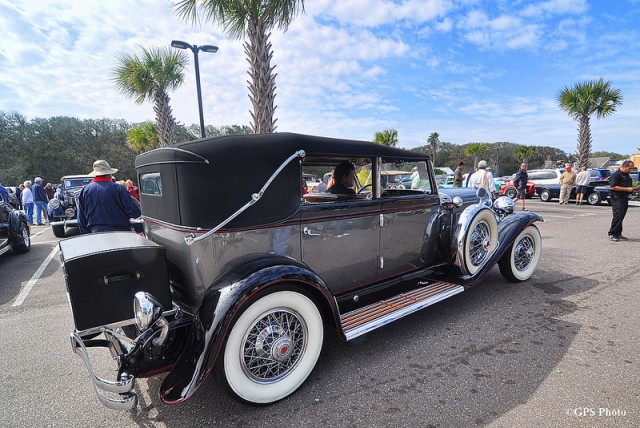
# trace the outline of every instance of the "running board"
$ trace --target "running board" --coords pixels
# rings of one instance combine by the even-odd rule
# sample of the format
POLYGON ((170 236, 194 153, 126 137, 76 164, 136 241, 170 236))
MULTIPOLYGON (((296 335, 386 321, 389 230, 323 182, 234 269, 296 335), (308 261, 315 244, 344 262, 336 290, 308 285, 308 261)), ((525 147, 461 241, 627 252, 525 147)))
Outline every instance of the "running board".
POLYGON ((439 281, 421 288, 415 289, 350 312, 341 315, 342 328, 347 340, 350 340, 383 326, 454 295, 464 291, 464 286, 439 281))

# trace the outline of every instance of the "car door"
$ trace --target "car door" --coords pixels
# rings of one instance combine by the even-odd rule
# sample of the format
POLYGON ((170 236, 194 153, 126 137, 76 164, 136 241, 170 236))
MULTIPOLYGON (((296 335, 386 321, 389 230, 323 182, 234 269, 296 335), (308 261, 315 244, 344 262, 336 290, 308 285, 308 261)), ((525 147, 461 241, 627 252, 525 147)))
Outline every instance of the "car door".
POLYGON ((379 261, 380 221, 380 202, 372 199, 333 200, 322 201, 317 197, 314 202, 301 207, 301 235, 302 261, 321 277, 332 293, 338 295, 371 283, 376 280, 379 261))
POLYGON ((395 191, 391 190, 383 192, 381 196, 381 209, 382 223, 380 241, 380 264, 378 272, 378 279, 380 280, 416 270, 426 265, 437 261, 437 236, 433 236, 440 228, 432 226, 438 222, 438 209, 441 201, 434 189, 432 176, 421 180, 422 188, 418 190, 395 191))

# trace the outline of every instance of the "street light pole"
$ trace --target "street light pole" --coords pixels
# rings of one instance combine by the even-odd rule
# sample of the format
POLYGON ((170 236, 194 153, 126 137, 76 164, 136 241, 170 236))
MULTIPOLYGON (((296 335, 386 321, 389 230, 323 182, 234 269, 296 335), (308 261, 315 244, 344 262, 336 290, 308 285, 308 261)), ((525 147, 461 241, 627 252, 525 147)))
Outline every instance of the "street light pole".
POLYGON ((199 66, 198 53, 201 50, 205 52, 212 53, 217 52, 218 48, 217 46, 209 45, 198 46, 196 45, 192 45, 183 41, 173 40, 170 46, 181 49, 190 49, 194 55, 194 61, 196 80, 197 94, 199 113, 201 139, 205 137, 205 133, 203 111, 201 90, 199 66))

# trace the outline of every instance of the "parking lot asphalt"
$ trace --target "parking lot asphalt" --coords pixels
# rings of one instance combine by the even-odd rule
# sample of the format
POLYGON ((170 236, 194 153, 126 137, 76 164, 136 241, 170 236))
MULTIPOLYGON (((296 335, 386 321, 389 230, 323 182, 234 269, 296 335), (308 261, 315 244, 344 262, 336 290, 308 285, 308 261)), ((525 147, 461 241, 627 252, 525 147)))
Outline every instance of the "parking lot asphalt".
MULTIPOLYGON (((543 252, 539 267, 531 280, 515 285, 504 280, 496 267, 479 286, 345 344, 328 333, 319 363, 307 382, 292 396, 269 407, 248 407, 232 401, 211 378, 189 401, 178 405, 163 404, 156 395, 162 377, 138 380, 136 388, 142 400, 136 411, 121 413, 104 408, 95 397, 82 361, 71 353, 68 334, 74 328, 55 247, 58 241, 47 227, 34 227, 32 251, 26 255, 5 254, 0 259, 2 282, 0 289, 0 390, 5 402, 0 407, 1 427, 45 426, 144 427, 239 426, 454 427, 484 426, 505 427, 640 427, 640 342, 637 331, 640 320, 640 289, 637 283, 640 246, 640 208, 631 206, 622 232, 631 239, 626 242, 610 242, 606 235, 612 215, 609 206, 562 205, 528 199, 528 210, 540 213, 546 222, 538 224, 543 238, 543 252)), ((99 368, 113 367, 108 359, 99 368)))

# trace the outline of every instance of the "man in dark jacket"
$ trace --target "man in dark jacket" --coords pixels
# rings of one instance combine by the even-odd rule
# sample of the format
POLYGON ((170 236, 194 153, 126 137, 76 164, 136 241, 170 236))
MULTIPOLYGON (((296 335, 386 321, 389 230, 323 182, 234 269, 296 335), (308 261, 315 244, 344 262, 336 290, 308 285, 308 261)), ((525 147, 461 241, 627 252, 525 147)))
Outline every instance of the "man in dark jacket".
MULTIPOLYGON (((89 175, 95 177, 93 181, 82 189, 78 199, 78 222, 81 233, 91 233, 109 231, 131 231, 130 219, 140 217, 141 213, 139 208, 135 204, 125 187, 113 182, 112 175, 119 170, 113 168, 104 160, 96 160, 93 165, 93 170, 89 175)), ((143 233, 143 225, 137 224, 133 227, 137 233, 143 233)))
POLYGON ((47 208, 48 198, 43 186, 43 179, 37 176, 34 180, 34 184, 32 190, 36 212, 36 221, 37 225, 43 225, 47 220, 47 208), (43 220, 43 216, 44 218, 44 223, 43 220))
POLYGON ((633 192, 632 180, 628 172, 635 166, 632 161, 628 160, 623 162, 619 170, 614 172, 609 179, 611 193, 612 219, 611 226, 608 233, 609 239, 614 242, 627 241, 628 239, 622 235, 622 224, 628 208, 629 195, 633 192))
POLYGON ((515 175, 513 182, 517 192, 515 200, 514 198, 514 203, 520 199, 522 206, 522 211, 527 211, 525 205, 527 186, 528 178, 528 174, 526 170, 526 163, 523 162, 519 171, 515 175))

